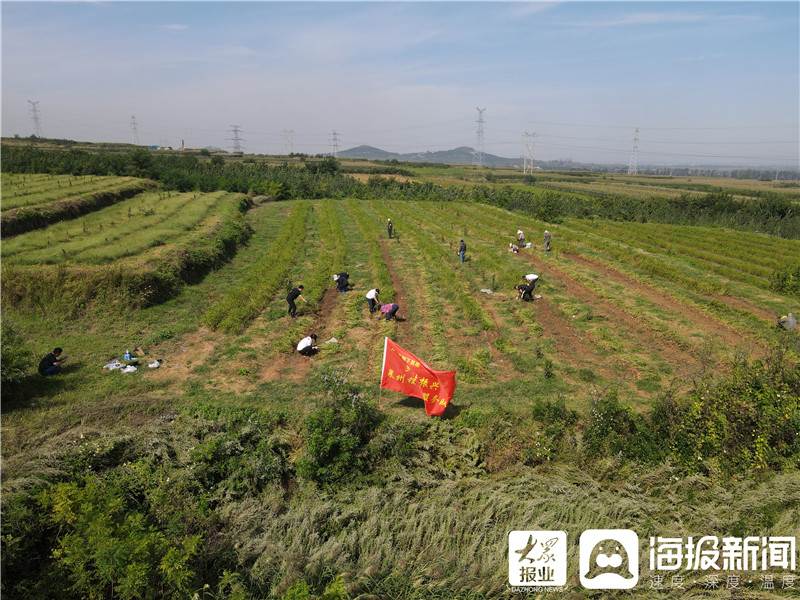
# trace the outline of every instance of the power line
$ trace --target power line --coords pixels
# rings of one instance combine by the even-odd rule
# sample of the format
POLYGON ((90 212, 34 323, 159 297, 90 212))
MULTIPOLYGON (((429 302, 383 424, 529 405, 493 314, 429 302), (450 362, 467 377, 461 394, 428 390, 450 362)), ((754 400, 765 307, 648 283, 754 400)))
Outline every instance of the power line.
POLYGON ((133 144, 138 145, 139 143, 138 133, 137 126, 136 118, 133 114, 131 117, 131 124, 133 139, 133 144))
POLYGON ((483 114, 487 108, 483 108, 483 109, 476 107, 479 116, 477 121, 478 125, 476 136, 475 152, 473 156, 473 164, 482 167, 483 163, 484 135, 484 121, 483 114))
POLYGON ((523 135, 524 139, 523 158, 523 173, 533 173, 534 159, 534 148, 536 133, 531 134, 526 131, 523 135))
POLYGON ((338 137, 336 130, 332 130, 331 149, 331 156, 337 158, 339 149, 338 142, 339 142, 338 137))
POLYGON ((228 138, 234 142, 232 148, 234 152, 242 152, 243 148, 241 147, 240 142, 243 141, 239 136, 240 132, 241 134, 240 127, 242 126, 236 125, 231 125, 232 128, 233 138, 228 138))
POLYGON ((293 154, 294 150, 293 149, 293 141, 294 131, 293 129, 289 130, 284 129, 283 132, 285 151, 286 154, 293 154))
POLYGON ((32 118, 34 122, 35 132, 36 137, 42 137, 41 130, 40 120, 39 116, 38 107, 39 101, 33 101, 27 100, 31 105, 32 118))
POLYGON ((630 161, 629 163, 628 174, 637 174, 638 170, 639 134, 639 129, 638 126, 635 130, 633 145, 633 148, 630 161))

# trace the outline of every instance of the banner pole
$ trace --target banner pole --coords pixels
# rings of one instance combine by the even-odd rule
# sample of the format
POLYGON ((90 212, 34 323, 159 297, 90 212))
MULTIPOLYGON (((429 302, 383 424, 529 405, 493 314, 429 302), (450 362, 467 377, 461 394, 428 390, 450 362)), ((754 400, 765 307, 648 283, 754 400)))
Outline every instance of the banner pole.
POLYGON ((385 337, 384 348, 383 362, 382 363, 381 378, 379 384, 379 406, 381 405, 382 397, 382 388, 383 390, 382 381, 385 368, 386 358, 386 352, 388 344, 388 337, 385 337))

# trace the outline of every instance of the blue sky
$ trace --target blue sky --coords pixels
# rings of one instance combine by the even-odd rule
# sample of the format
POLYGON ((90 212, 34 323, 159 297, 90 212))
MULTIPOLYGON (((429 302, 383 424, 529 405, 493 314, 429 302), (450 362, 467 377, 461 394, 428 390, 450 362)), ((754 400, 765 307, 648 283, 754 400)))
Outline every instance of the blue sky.
POLYGON ((235 124, 245 152, 267 153, 331 151, 334 129, 340 151, 363 143, 398 153, 476 146, 479 106, 484 112, 484 152, 510 157, 523 155, 523 132, 535 133, 534 159, 563 159, 627 164, 631 156, 635 128, 639 128, 639 164, 709 164, 800 167, 800 2, 784 2, 17 2, 4 0, 2 8, 2 136, 35 133, 29 100, 36 101, 43 136, 92 141, 133 142, 132 115, 140 144, 232 147, 235 124))

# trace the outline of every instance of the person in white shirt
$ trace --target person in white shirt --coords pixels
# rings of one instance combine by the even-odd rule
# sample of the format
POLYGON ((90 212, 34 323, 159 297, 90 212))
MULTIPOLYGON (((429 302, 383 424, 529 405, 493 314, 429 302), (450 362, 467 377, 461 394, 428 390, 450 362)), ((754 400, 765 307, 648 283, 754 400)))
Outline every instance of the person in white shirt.
POLYGON ((301 355, 305 356, 309 356, 319 348, 313 344, 317 338, 316 334, 311 334, 300 341, 297 346, 297 350, 301 355))
POLYGON ((379 303, 378 300, 378 296, 380 291, 377 287, 367 292, 366 297, 368 301, 369 305, 370 313, 373 313, 376 309, 379 303))
POLYGON ((538 280, 539 276, 535 274, 529 274, 522 277, 524 278, 525 284, 516 286, 515 287, 519 293, 518 298, 522 300, 533 300, 533 295, 532 293, 538 280))

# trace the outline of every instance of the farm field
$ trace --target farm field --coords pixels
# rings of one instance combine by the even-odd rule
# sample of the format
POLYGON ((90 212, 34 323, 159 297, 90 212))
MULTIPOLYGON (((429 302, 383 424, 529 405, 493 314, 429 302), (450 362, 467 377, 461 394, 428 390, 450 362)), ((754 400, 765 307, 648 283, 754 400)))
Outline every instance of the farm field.
MULTIPOLYGON (((638 532, 643 558, 651 537, 800 535, 800 478, 795 455, 756 423, 730 464, 714 455, 685 457, 682 447, 723 450, 698 436, 642 439, 643 422, 655 413, 678 419, 670 404, 688 398, 698 432, 718 417, 700 401, 710 395, 747 409, 714 389, 718 381, 742 382, 743 373, 776 369, 776 348, 796 374, 797 342, 776 330, 776 319, 791 310, 800 315, 800 298, 772 289, 772 273, 799 261, 800 241, 720 228, 565 217, 551 223, 482 203, 346 198, 299 199, 255 204, 232 192, 146 191, 100 210, 3 240, 3 319, 36 360, 58 344, 70 358, 61 374, 49 379, 31 375, 3 392, 2 417, 4 581, 15 567, 17 587, 3 587, 9 597, 41 597, 42 589, 123 590, 132 599, 159 585, 165 597, 234 598, 483 598, 512 597, 508 583, 508 530, 563 530, 574 540, 586 528, 627 528, 638 532), (422 400, 378 388, 385 336, 439 370, 456 370, 457 392, 442 418, 425 417, 422 400), (115 285, 130 273, 216 244, 220 255, 163 297, 147 306, 108 302, 115 285), (88 271, 108 277, 106 295, 81 298, 71 287, 88 271), (397 321, 378 321, 363 296, 376 286, 382 301, 400 305, 397 321), (133 374, 108 371, 102 365, 131 348, 141 364, 133 374), (519 301, 514 288, 528 272, 539 274, 534 302, 519 301), (320 353, 303 358, 294 350, 299 339, 314 332, 320 353), (296 320, 286 315, 288 289, 305 285, 296 320), (521 228, 531 246, 513 255, 507 247, 521 228), (349 271, 351 290, 338 294, 331 275, 349 271), (126 554, 130 571, 112 548, 147 547, 126 554), (468 244, 465 264, 456 256, 460 238, 468 244), (52 303, 29 301, 52 287, 52 303), (543 230, 552 232, 552 251, 543 251, 543 230), (226 223, 239 233, 219 240, 226 223)), ((680 570, 682 589, 659 591, 662 597, 731 598, 731 590, 704 587, 704 573, 680 570)), ((770 412, 771 424, 799 422, 796 393, 790 392, 783 411, 770 412)), ((765 377, 747 393, 772 400, 790 389, 765 377)), ((750 582, 741 598, 798 598, 792 589, 765 590, 750 582)), ((582 588, 575 576, 560 597, 573 599, 618 597, 582 588)), ((625 597, 651 598, 652 573, 644 560, 639 585, 625 597)), ((740 572, 758 583, 762 572, 740 572)), ((773 570, 778 583, 789 571, 773 570)))
POLYGON ((4 174, 2 184, 2 212, 23 207, 39 206, 57 201, 79 196, 86 193, 95 193, 119 188, 124 184, 134 180, 132 177, 108 176, 96 176, 86 175, 82 176, 39 174, 4 174))

